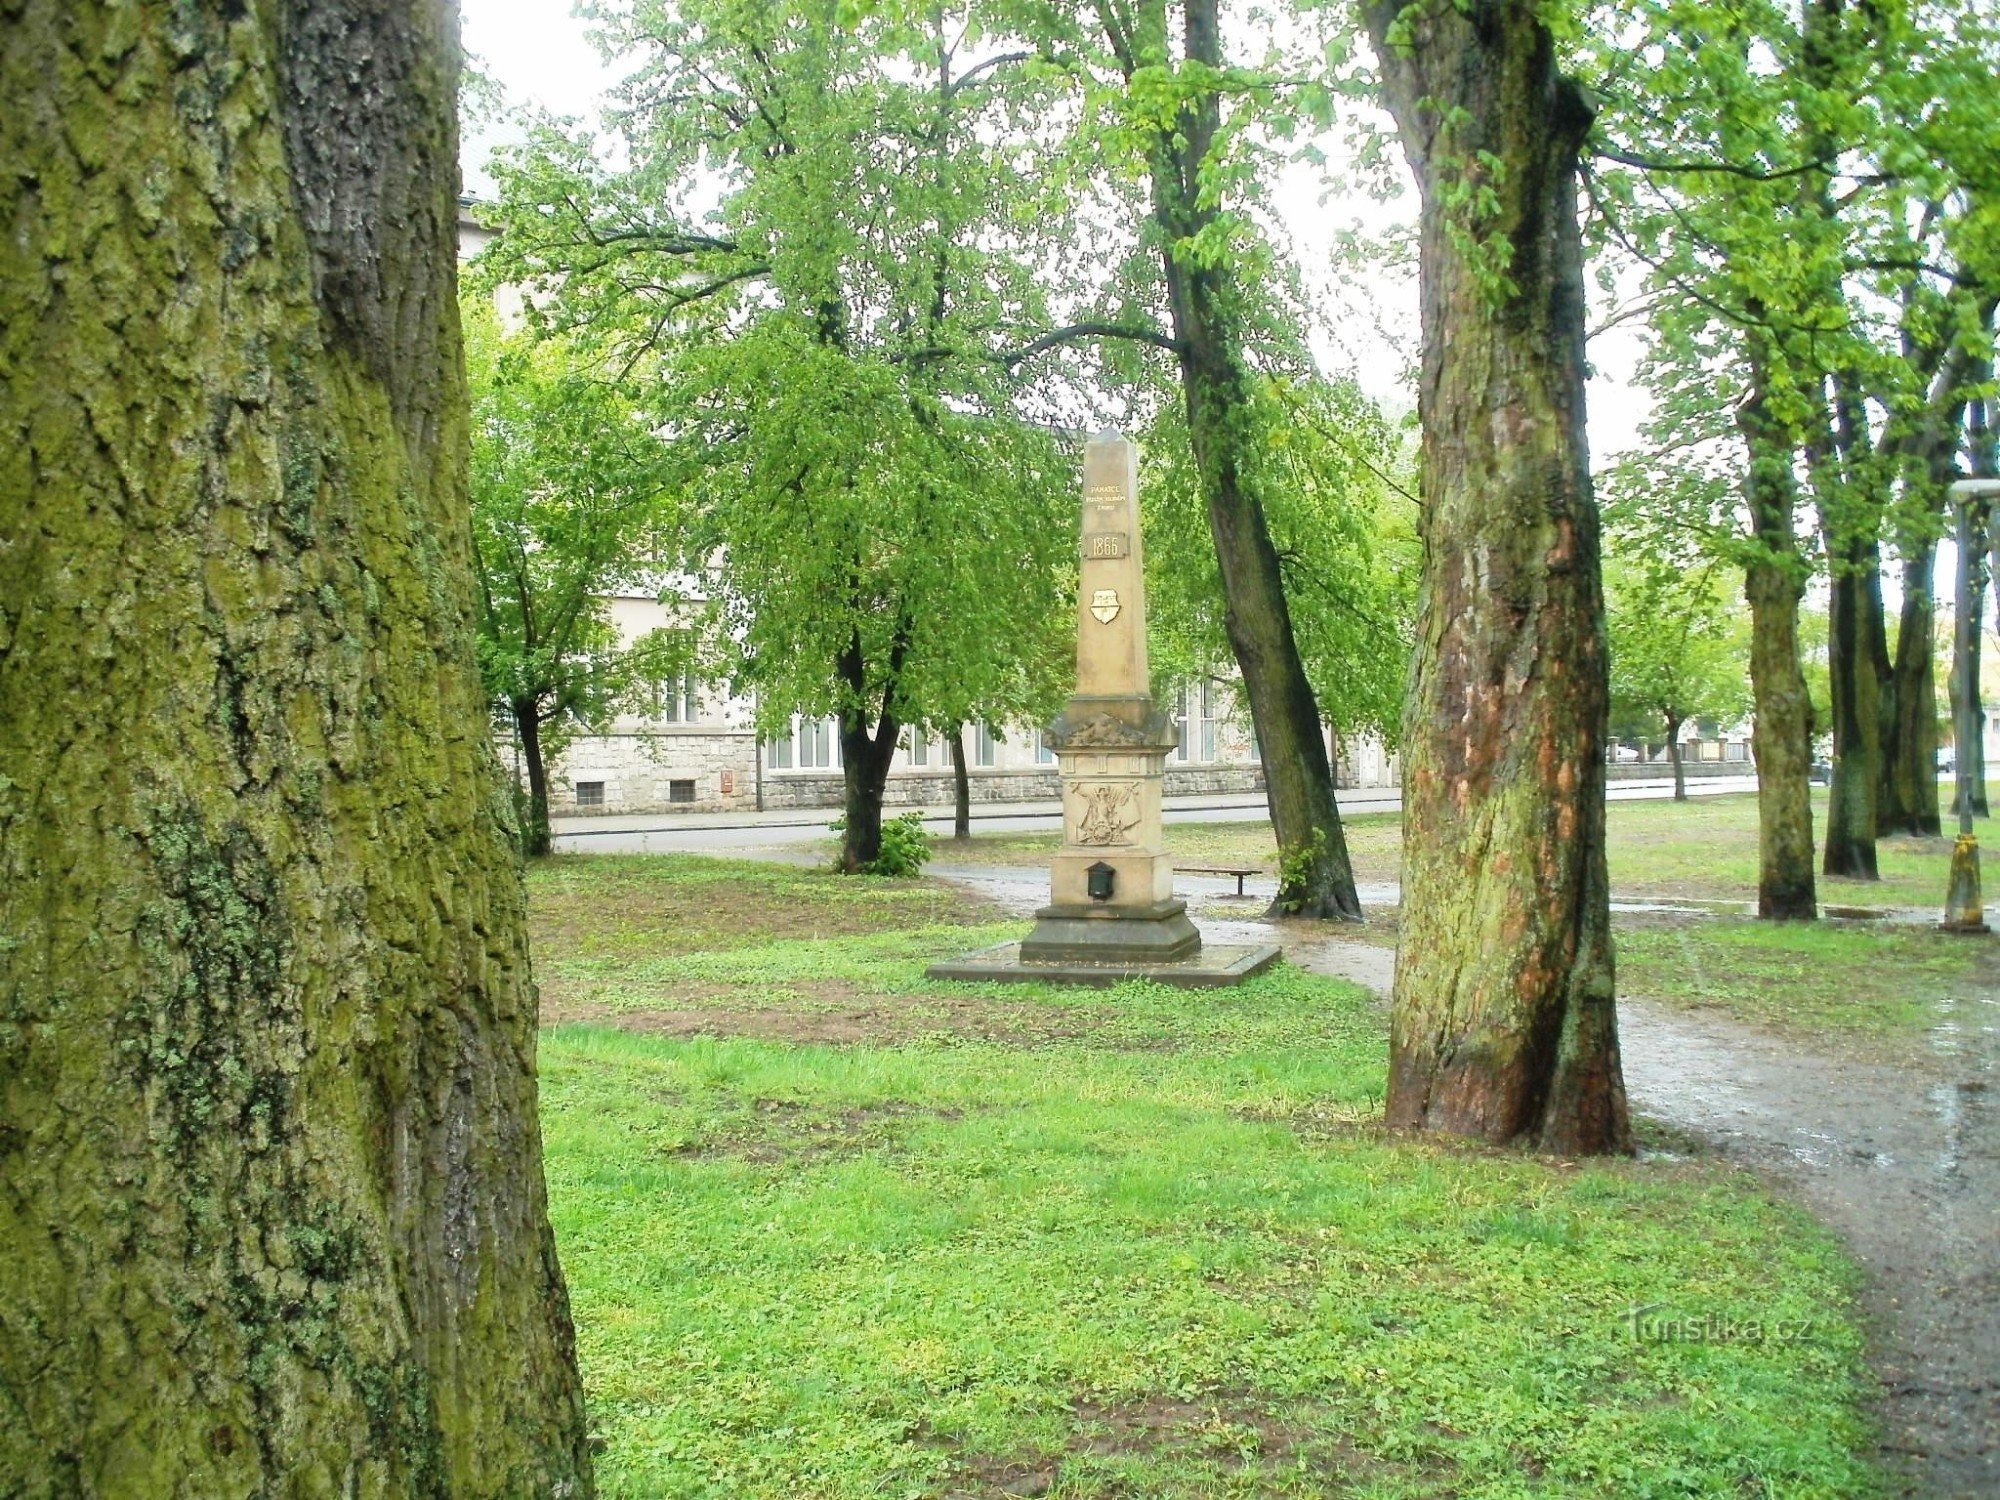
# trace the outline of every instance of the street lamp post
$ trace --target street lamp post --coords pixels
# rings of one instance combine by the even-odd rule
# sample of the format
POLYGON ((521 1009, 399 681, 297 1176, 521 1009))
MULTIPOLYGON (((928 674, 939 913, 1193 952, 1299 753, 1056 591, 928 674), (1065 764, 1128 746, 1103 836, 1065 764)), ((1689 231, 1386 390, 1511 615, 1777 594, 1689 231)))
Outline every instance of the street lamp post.
MULTIPOLYGON (((1973 828, 1972 756, 1966 750, 1980 735, 1973 703, 1976 684, 1959 683, 1953 707, 1954 763, 1959 830, 1953 853, 1942 929, 1951 933, 1984 933, 1990 930, 1983 917, 1979 851, 1973 828)), ((1953 482, 1948 491, 1957 508, 1957 543, 1962 559, 1970 555, 1966 549, 1982 547, 1985 539, 1973 536, 1972 513, 1974 500, 2000 498, 2000 479, 1976 479, 1953 482)))

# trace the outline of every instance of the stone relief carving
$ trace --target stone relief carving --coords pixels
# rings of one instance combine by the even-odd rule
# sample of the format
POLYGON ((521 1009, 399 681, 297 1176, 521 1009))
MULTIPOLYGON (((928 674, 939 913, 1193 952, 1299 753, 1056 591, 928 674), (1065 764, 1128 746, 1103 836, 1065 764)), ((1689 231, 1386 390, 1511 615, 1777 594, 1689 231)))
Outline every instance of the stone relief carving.
POLYGON ((1083 805, 1076 837, 1079 844, 1096 846, 1129 843, 1128 832, 1139 822, 1139 813, 1134 805, 1137 783, 1129 781, 1081 785, 1076 788, 1083 805))

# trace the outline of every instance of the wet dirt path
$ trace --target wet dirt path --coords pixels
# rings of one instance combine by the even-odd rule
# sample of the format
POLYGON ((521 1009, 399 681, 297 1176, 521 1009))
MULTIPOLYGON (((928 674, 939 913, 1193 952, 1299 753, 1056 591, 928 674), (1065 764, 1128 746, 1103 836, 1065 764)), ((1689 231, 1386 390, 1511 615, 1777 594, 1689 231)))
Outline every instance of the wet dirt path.
MULTIPOLYGON (((1882 1386, 1877 1407, 1884 1456, 1910 1500, 1992 1500, 2000 1488, 2000 1008, 1954 1019, 1933 1033, 1930 1055, 1905 1065, 1811 1050, 1726 1020, 1620 999, 1621 1045, 1633 1109, 1664 1122, 1772 1181, 1841 1235, 1868 1274, 1873 1366, 1882 1386)), ((1276 941, 1304 968, 1353 980, 1386 996, 1393 972, 1393 951, 1384 945, 1327 937, 1319 924, 1263 921, 1259 902, 1237 902, 1190 890, 1190 909, 1211 941, 1276 941)), ((1046 899, 1046 875, 1035 869, 938 870, 1024 916, 1046 899)), ((1996 956, 1988 991, 2000 997, 2000 956, 1996 956)))

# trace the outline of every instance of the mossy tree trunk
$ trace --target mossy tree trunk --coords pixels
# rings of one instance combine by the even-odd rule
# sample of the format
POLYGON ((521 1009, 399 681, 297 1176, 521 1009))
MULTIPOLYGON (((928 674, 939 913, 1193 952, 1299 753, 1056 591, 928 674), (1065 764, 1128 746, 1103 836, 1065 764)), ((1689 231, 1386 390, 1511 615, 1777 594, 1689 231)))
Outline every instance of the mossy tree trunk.
POLYGON ((1877 879, 1876 831, 1881 745, 1880 675, 1877 670, 1877 653, 1887 654, 1880 636, 1881 617, 1878 552, 1873 540, 1842 535, 1829 527, 1827 541, 1832 576, 1829 595, 1828 663, 1833 743, 1832 775, 1822 869, 1825 875, 1870 880, 1877 879))
POLYGON ((1937 770, 1938 735, 1935 670, 1935 542, 1925 537, 1908 542, 1902 569, 1902 601, 1890 682, 1892 718, 1885 726, 1884 773, 1878 819, 1878 833, 1936 837, 1941 831, 1937 770))
POLYGON ((547 1216, 536 1109, 535 1006, 510 818, 472 651, 465 411, 454 288, 457 23, 449 0, 267 0, 262 5, 18 0, 0 12, 0 606, 0 1311, 0 1470, 9 1496, 583 1496, 591 1486, 567 1300, 547 1216))
POLYGON ((1955 819, 1969 811, 1974 818, 1988 816, 1984 786, 1983 736, 1985 719, 1980 688, 1982 625, 1987 569, 1986 541, 1992 510, 1990 500, 1973 497, 1956 502, 1956 606, 1953 623, 1953 654, 1948 684, 1953 723, 1955 786, 1952 809, 1955 819))
MULTIPOLYGON (((1209 188, 1221 115, 1217 96, 1209 91, 1183 104, 1155 144, 1151 168, 1153 203, 1191 445, 1222 584, 1225 631, 1238 667, 1260 751, 1281 873, 1273 914, 1359 920, 1362 914, 1339 812, 1318 704, 1298 649, 1280 562, 1254 481, 1255 405, 1244 347, 1238 278, 1228 264, 1196 257, 1197 238, 1213 239, 1219 211, 1209 188)), ((1184 0, 1182 17, 1185 60, 1219 70, 1224 67, 1218 0, 1184 0)), ((1128 80, 1140 67, 1140 52, 1106 7, 1099 9, 1128 80)))
POLYGON ((1576 198, 1579 149, 1592 119, 1584 94, 1558 71, 1551 37, 1531 0, 1383 1, 1367 8, 1388 102, 1422 192, 1422 592, 1405 738, 1403 924, 1393 993, 1388 1123, 1579 1153, 1629 1150, 1630 1134, 1617 1039, 1604 835, 1608 691, 1597 512, 1589 477, 1584 426, 1584 294, 1576 198), (1470 229, 1460 218, 1469 178, 1493 194, 1492 213, 1470 229))
POLYGON ((1811 801, 1812 707, 1802 668, 1798 639, 1798 616, 1809 570, 1799 549, 1794 520, 1797 497, 1792 444, 1774 409, 1766 351, 1751 337, 1748 391, 1735 416, 1748 456, 1744 491, 1751 536, 1745 563, 1745 595, 1752 616, 1750 672, 1754 705, 1753 748, 1758 779, 1759 843, 1759 917, 1768 920, 1816 920, 1817 907, 1811 801))

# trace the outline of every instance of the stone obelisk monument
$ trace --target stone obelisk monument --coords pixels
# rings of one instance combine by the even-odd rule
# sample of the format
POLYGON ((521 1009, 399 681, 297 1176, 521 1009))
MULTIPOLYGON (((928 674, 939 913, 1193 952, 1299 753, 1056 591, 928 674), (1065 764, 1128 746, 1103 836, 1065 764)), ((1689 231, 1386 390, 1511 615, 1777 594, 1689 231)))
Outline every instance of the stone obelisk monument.
POLYGON ((1084 463, 1076 691, 1047 736, 1058 755, 1064 817, 1064 845, 1053 861, 1050 904, 1038 912, 1035 929, 1019 950, 1023 962, 1174 962, 1199 952, 1200 936, 1173 893, 1172 863, 1162 844, 1164 760, 1176 745, 1175 727, 1150 696, 1142 545, 1138 517, 1136 448, 1120 435, 1102 434, 1087 444, 1084 463))
POLYGON ((926 971, 932 978, 1108 984, 1130 976, 1189 986, 1232 985, 1276 961, 1275 944, 1204 947, 1182 901, 1174 897, 1172 863, 1162 844, 1164 762, 1177 743, 1174 725, 1152 702, 1149 684, 1146 615, 1134 445, 1114 433, 1092 439, 1085 449, 1076 692, 1047 735, 1058 753, 1065 841, 1053 861, 1050 898, 1028 938, 935 964, 926 971))

